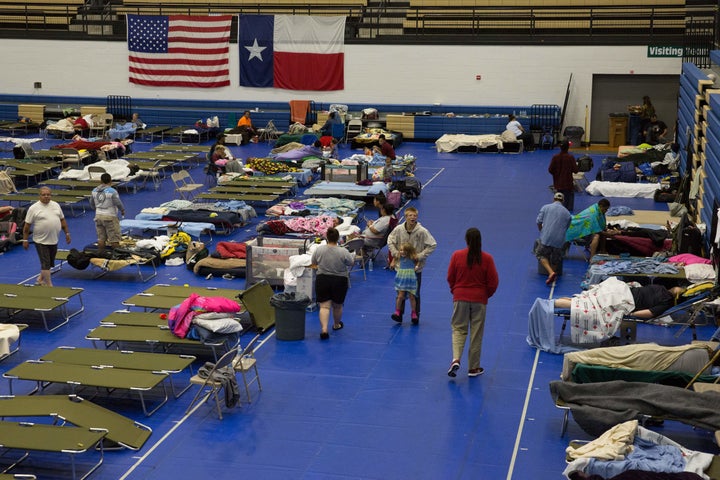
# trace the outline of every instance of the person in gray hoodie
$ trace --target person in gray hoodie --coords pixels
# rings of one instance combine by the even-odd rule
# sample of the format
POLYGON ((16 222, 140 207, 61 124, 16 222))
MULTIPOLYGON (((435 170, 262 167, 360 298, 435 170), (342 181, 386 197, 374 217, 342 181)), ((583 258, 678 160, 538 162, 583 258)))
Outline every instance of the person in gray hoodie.
POLYGON ((120 222, 118 216, 118 210, 124 218, 125 213, 125 209, 123 204, 116 189, 112 188, 112 180, 111 175, 104 172, 101 176, 101 184, 93 190, 90 200, 91 207, 96 210, 95 217, 96 230, 98 237, 98 248, 100 252, 104 251, 106 244, 114 248, 119 246, 121 238, 120 222))

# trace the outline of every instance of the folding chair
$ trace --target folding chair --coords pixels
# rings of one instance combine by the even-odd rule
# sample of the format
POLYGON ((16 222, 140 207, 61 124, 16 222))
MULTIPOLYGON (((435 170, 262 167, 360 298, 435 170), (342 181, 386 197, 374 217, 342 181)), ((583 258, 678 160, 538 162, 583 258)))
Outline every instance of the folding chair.
POLYGON ((200 183, 195 183, 189 173, 185 170, 181 170, 178 172, 172 173, 171 177, 175 185, 175 191, 179 194, 180 198, 187 200, 191 200, 197 190, 201 189, 204 185, 200 183))
POLYGON ((345 143, 354 138, 362 132, 362 121, 359 119, 351 119, 348 123, 345 138, 345 143))
POLYGON ((364 240, 361 238, 355 238, 345 243, 345 248, 351 252, 354 256, 354 262, 350 269, 351 273, 356 264, 359 264, 362 271, 364 280, 366 280, 365 258, 364 251, 364 240))
POLYGON ((269 120, 264 128, 258 129, 259 137, 259 141, 266 141, 269 143, 278 139, 283 132, 279 131, 275 125, 273 120, 269 120))
POLYGON ((222 420, 222 413, 220 401, 218 394, 224 387, 226 382, 223 381, 223 376, 231 375, 235 376, 234 365, 234 359, 238 356, 239 346, 236 346, 224 354, 214 365, 207 372, 206 370, 202 376, 200 372, 189 379, 191 384, 202 385, 186 410, 185 415, 189 414, 201 394, 205 391, 206 387, 210 387, 210 391, 204 400, 207 401, 212 397, 214 398, 219 419, 222 420))
POLYGON ((254 353, 254 347, 261 334, 257 334, 246 346, 233 361, 233 367, 236 372, 240 372, 242 376, 248 401, 249 404, 251 401, 249 386, 257 382, 259 392, 263 390, 262 389, 257 368, 257 362, 254 353))

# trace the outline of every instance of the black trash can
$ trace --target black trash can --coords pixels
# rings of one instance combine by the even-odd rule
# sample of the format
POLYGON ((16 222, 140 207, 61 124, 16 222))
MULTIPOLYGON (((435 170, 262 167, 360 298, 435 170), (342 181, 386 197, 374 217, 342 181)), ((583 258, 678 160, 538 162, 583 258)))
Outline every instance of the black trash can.
POLYGON ((307 306, 310 304, 310 298, 305 294, 287 293, 276 293, 270 298, 270 303, 275 309, 275 327, 277 339, 286 341, 303 340, 305 335, 305 315, 307 306))
POLYGON ((570 144, 570 148, 581 148, 582 138, 585 133, 583 127, 577 126, 569 126, 564 129, 564 135, 570 144))

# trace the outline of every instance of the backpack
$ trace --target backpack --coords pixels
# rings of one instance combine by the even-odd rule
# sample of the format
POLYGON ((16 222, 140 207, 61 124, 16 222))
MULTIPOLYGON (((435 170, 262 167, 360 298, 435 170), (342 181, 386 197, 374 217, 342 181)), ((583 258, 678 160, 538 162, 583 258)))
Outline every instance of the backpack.
POLYGON ((594 166, 594 165, 593 161, 591 157, 587 155, 583 155, 577 160, 578 168, 580 172, 587 172, 591 170, 594 166))
POLYGON ((74 248, 70 250, 67 256, 67 260, 68 264, 77 269, 82 270, 86 269, 90 263, 90 256, 74 248))
POLYGON ((542 135, 540 139, 540 148, 544 150, 548 150, 553 148, 555 143, 555 139, 551 129, 546 127, 544 130, 542 135))
POLYGON ((408 199, 414 199, 419 197, 422 189, 421 182, 415 177, 405 177, 404 179, 393 182, 391 186, 391 190, 398 190, 408 199))
POLYGON ((186 266, 188 270, 193 270, 196 263, 200 260, 209 256, 209 251, 203 242, 197 241, 192 241, 188 246, 185 257, 186 266))

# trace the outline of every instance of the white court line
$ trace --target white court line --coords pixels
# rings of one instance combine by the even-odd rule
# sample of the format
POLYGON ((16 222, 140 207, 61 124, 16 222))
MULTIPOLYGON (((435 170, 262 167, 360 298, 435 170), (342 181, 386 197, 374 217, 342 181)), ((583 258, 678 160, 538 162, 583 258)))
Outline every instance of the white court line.
MULTIPOLYGON (((524 426, 526 419, 527 411, 534 382, 534 378, 536 373, 540 351, 539 347, 536 351, 531 372, 528 383, 523 409, 521 415, 511 458, 507 473, 506 480, 511 480, 513 474, 524 426)), ((554 281, 551 286, 549 299, 553 298, 556 281, 554 281)))
MULTIPOLYGON (((124 480, 138 467, 167 439, 201 406, 205 403, 210 395, 209 392, 200 403, 199 401, 194 408, 189 412, 183 415, 183 417, 161 438, 143 455, 127 470, 119 480, 124 480)), ((266 338, 261 341, 253 351, 255 352, 265 344, 269 339, 275 335, 275 330, 273 330, 266 338)))
POLYGON ((522 434, 533 385, 540 351, 540 349, 536 349, 535 357, 533 362, 533 366, 529 380, 522 412, 515 441, 506 479, 511 480, 513 473, 522 434))

